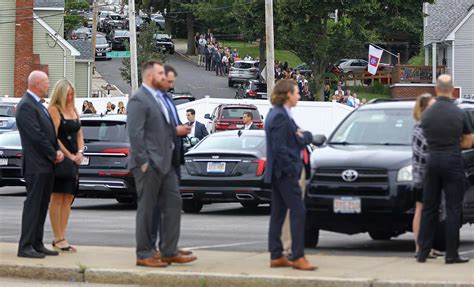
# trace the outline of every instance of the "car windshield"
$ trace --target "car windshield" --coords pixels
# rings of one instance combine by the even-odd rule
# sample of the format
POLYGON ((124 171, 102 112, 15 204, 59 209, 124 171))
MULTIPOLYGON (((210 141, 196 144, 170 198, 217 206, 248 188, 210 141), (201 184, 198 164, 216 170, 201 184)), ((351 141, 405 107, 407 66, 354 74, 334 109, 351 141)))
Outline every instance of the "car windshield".
POLYGON ((211 136, 200 142, 196 149, 196 150, 201 151, 209 150, 222 149, 234 151, 252 151, 258 150, 264 153, 265 149, 265 137, 261 136, 246 136, 244 135, 239 137, 236 132, 236 136, 230 135, 220 136, 222 135, 211 136))
POLYGON ((335 64, 335 66, 337 66, 349 60, 347 59, 342 59, 338 60, 335 64))
POLYGON ((387 110, 358 110, 354 112, 347 118, 344 121, 335 132, 329 141, 330 144, 359 145, 411 145, 412 129, 414 125, 414 121, 412 117, 412 111, 409 109, 389 109, 387 110))
POLYGON ((170 36, 166 34, 156 34, 155 37, 156 40, 161 41, 168 41, 170 40, 170 36))
POLYGON ((0 116, 3 117, 15 117, 15 108, 16 107, 7 105, 5 106, 0 106, 0 116))
POLYGON ((115 32, 115 36, 122 37, 130 37, 130 32, 125 30, 116 30, 115 32))
POLYGON ((85 142, 127 142, 128 137, 126 127, 126 123, 121 121, 97 121, 85 120, 81 122, 85 142))
POLYGON ((102 36, 100 37, 97 36, 96 39, 96 44, 108 44, 108 43, 105 37, 102 36))
POLYGON ((110 15, 110 18, 113 20, 122 20, 122 17, 119 15, 110 15))
POLYGON ((5 147, 21 147, 21 140, 18 132, 14 132, 10 133, 5 133, 0 135, 0 146, 5 147))
POLYGON ((253 116, 253 120, 260 120, 260 116, 258 110, 249 108, 224 108, 222 112, 221 118, 224 119, 242 119, 244 111, 245 112, 251 112, 253 116))

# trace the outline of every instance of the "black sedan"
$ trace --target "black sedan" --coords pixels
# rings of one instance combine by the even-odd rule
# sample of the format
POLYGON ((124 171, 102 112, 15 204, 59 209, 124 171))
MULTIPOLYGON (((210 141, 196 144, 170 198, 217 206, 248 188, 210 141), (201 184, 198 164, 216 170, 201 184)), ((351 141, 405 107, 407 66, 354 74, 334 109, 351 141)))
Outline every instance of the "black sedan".
POLYGON ((271 196, 271 187, 263 182, 263 177, 266 161, 265 131, 261 130, 240 130, 238 131, 228 131, 212 134, 204 139, 185 155, 185 165, 181 169, 182 179, 180 188, 183 201, 183 211, 190 213, 197 213, 202 209, 203 204, 233 202, 239 202, 245 207, 256 207, 260 204, 270 202, 271 196))
POLYGON ((0 186, 24 186, 25 184, 24 180, 22 176, 22 150, 20 137, 18 131, 14 131, 12 132, 7 132, 0 135, 0 186))
POLYGON ((130 32, 126 30, 113 30, 108 36, 109 41, 111 41, 113 50, 126 50, 126 42, 129 42, 130 38, 130 32))

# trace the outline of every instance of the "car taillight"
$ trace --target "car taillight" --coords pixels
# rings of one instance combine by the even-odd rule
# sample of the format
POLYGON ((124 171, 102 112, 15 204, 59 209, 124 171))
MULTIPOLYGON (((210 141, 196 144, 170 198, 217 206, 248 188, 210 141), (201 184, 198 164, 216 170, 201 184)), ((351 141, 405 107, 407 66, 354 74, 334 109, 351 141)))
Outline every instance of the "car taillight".
POLYGON ((20 153, 19 153, 14 156, 19 159, 20 159, 24 156, 20 153))
POLYGON ((216 129, 227 129, 230 125, 232 123, 226 122, 218 122, 220 121, 216 122, 216 129))
POLYGON ((256 161, 257 165, 257 169, 256 174, 258 176, 262 176, 264 172, 266 163, 266 160, 264 159, 260 159, 256 161))
POLYGON ((256 96, 257 94, 257 92, 248 92, 247 95, 250 96, 256 96))
POLYGON ((262 123, 255 123, 256 127, 260 129, 263 129, 264 127, 263 121, 262 123))
POLYGON ((129 149, 127 148, 107 148, 109 149, 104 149, 102 152, 106 154, 115 154, 124 156, 128 156, 129 152, 129 149))

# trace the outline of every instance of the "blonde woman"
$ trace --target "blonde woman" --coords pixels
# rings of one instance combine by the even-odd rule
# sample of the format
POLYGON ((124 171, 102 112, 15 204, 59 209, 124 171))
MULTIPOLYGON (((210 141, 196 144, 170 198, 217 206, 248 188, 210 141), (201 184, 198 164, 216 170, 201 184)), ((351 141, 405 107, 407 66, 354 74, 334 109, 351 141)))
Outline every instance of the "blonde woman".
POLYGON ((121 101, 119 101, 118 104, 118 109, 117 114, 126 114, 126 109, 123 102, 121 101))
POLYGON ((83 156, 84 141, 80 123, 80 117, 78 112, 75 108, 75 90, 72 84, 66 79, 62 79, 57 82, 53 90, 48 109, 52 119, 60 148, 65 156, 65 160, 55 166, 55 178, 53 191, 51 197, 49 212, 52 227, 54 235, 54 239, 52 244, 54 249, 60 252, 76 252, 75 248, 71 246, 65 238, 65 234, 73 200, 78 186, 78 171, 77 167, 81 163, 83 156))

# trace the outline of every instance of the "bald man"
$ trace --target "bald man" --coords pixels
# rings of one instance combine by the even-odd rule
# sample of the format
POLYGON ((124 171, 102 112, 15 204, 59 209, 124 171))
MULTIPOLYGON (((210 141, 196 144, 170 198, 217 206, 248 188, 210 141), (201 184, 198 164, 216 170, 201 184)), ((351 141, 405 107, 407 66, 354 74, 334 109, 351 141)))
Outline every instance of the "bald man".
POLYGON ((37 258, 43 258, 47 255, 51 256, 58 255, 58 252, 46 249, 43 243, 43 237, 44 225, 54 181, 54 164, 62 161, 64 156, 59 147, 54 127, 47 109, 40 101, 48 96, 49 81, 48 76, 42 71, 32 71, 28 78, 28 90, 17 106, 16 121, 21 139, 23 151, 23 174, 26 184, 27 194, 23 209, 21 233, 18 252, 18 257, 37 258))
POLYGON ((447 75, 440 75, 437 81, 436 90, 436 103, 424 112, 421 121, 421 126, 428 145, 428 160, 426 165, 423 196, 423 206, 420 230, 418 240, 420 247, 417 260, 421 263, 425 262, 431 250, 437 224, 442 190, 444 191, 446 206, 446 249, 445 264, 467 263, 469 259, 461 257, 458 252, 459 238, 459 230, 462 225, 462 206, 465 187, 465 177, 461 149, 469 149, 472 145, 472 127, 467 115, 451 101, 453 86, 451 76, 447 75))

